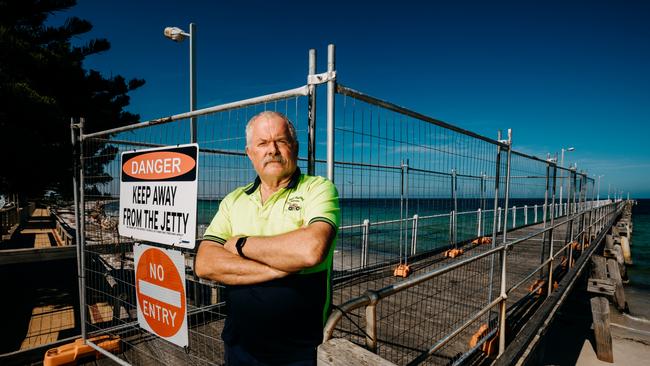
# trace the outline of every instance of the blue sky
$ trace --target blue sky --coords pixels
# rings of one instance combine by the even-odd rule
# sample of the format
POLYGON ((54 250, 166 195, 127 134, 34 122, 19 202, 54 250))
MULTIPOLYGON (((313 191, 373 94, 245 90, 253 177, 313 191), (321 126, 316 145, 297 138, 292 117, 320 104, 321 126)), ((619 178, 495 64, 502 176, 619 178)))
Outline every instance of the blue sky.
POLYGON ((571 145, 577 149, 566 156, 567 162, 576 162, 592 174, 602 174, 601 197, 606 195, 609 184, 631 192, 635 197, 650 197, 650 150, 646 140, 650 135, 650 2, 644 1, 439 1, 360 2, 250 1, 82 1, 69 11, 53 15, 50 22, 57 25, 72 14, 88 20, 94 25, 93 31, 76 40, 81 43, 97 36, 110 39, 111 51, 89 57, 84 65, 110 75, 144 78, 147 84, 131 94, 130 111, 140 114, 143 120, 184 112, 188 109, 188 43, 175 44, 162 36, 164 26, 178 26, 187 30, 189 22, 197 23, 198 106, 204 107, 295 87, 305 84, 308 48, 318 48, 319 71, 325 71, 327 43, 337 44, 337 75, 343 84, 492 138, 498 129, 513 128, 513 148, 539 157, 571 145))

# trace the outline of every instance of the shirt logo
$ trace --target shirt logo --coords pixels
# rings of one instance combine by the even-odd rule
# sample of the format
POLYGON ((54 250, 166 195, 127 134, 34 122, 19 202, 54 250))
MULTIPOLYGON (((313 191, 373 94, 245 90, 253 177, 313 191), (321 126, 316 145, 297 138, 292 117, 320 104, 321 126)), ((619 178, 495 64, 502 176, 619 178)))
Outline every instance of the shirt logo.
POLYGON ((304 199, 302 196, 293 196, 295 197, 290 197, 288 200, 288 208, 286 208, 290 211, 300 211, 301 209, 301 204, 304 199))

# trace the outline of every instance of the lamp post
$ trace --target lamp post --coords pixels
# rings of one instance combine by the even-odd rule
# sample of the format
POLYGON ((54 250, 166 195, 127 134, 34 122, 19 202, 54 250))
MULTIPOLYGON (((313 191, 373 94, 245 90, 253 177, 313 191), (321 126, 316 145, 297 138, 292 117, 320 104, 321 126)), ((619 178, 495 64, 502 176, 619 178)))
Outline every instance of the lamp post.
POLYGON ((608 193, 607 198, 608 202, 610 200, 611 184, 611 182, 608 186, 608 193))
POLYGON ((599 201, 600 186, 600 182, 601 178, 605 176, 606 175, 598 175, 598 180, 597 197, 597 201, 599 201))
MULTIPOLYGON (((166 27, 164 30, 164 36, 176 42, 182 42, 187 37, 189 37, 189 65, 190 81, 189 85, 190 91, 190 111, 196 110, 196 60, 195 56, 196 46, 195 48, 196 40, 196 27, 195 23, 189 23, 189 33, 177 27, 166 27)), ((197 122, 196 117, 191 117, 190 127, 191 135, 191 143, 195 143, 197 140, 197 122)))
MULTIPOLYGON (((563 194, 564 177, 562 177, 562 182, 560 186, 559 198, 560 208, 559 206, 560 213, 559 211, 560 217, 562 214, 563 204, 562 200, 563 194)), ((575 148, 573 147, 570 147, 566 148, 562 148, 561 151, 561 155, 560 166, 564 168, 564 155, 565 151, 570 152, 575 150, 575 148)))

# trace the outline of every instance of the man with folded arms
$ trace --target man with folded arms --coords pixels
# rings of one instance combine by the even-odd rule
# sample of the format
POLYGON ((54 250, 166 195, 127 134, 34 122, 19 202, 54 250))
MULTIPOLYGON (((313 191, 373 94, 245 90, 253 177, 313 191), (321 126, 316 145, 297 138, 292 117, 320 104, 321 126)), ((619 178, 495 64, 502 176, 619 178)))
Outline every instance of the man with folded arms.
POLYGON ((330 278, 335 239, 340 219, 340 213, 337 190, 332 182, 324 178, 302 174, 297 166, 298 146, 295 129, 287 117, 280 113, 265 111, 251 118, 246 127, 246 152, 258 176, 255 181, 228 194, 221 202, 217 213, 206 231, 196 256, 195 273, 200 277, 226 284, 227 317, 222 335, 225 346, 225 360, 227 365, 316 365, 316 347, 321 343, 323 326, 330 310, 330 278))

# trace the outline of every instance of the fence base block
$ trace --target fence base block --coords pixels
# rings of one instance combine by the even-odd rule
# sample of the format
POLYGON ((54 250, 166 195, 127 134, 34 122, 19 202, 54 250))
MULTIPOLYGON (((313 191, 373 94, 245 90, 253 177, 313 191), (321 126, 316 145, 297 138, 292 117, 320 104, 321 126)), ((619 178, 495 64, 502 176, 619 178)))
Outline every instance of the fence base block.
MULTIPOLYGON (((48 350, 45 354, 43 361, 43 366, 53 366, 75 364, 83 359, 89 358, 96 359, 103 357, 100 353, 85 343, 83 339, 79 338, 72 343, 67 344, 48 350)), ((116 353, 120 351, 120 339, 105 335, 89 339, 100 347, 110 352, 116 353)))
POLYGON ((395 268, 394 272, 394 276, 397 277, 401 277, 405 278, 409 276, 411 272, 411 269, 409 265, 405 264, 400 264, 395 268))
POLYGON ((450 258, 454 258, 463 254, 465 250, 461 249, 450 249, 444 252, 444 256, 450 258))

